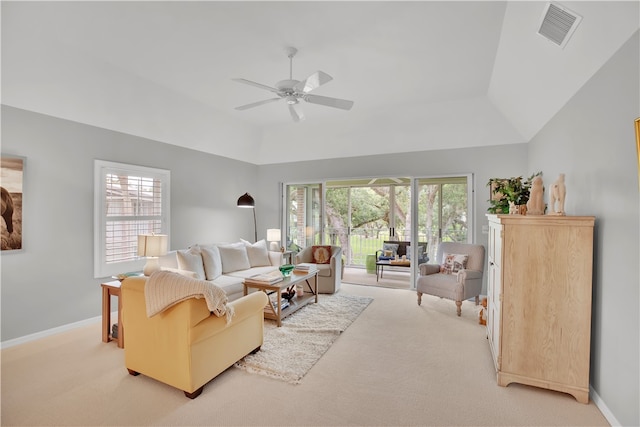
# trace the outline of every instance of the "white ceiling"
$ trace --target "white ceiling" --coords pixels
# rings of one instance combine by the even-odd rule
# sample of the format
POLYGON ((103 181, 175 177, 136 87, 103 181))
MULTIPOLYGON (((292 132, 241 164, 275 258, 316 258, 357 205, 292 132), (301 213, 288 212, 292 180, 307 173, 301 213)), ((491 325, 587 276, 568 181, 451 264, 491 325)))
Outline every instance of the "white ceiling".
POLYGON ((536 34, 546 2, 445 1, 378 2, 304 1, 280 2, 209 1, 191 2, 2 2, 2 100, 4 104, 258 164, 370 154, 527 142, 640 27, 638 0, 621 2, 595 1, 560 3, 584 18, 564 50, 536 34), (356 105, 349 111, 302 103, 307 121, 294 124, 283 101, 237 112, 233 107, 273 97, 270 92, 231 81, 237 76, 272 86, 290 75, 285 46, 299 48, 293 64, 293 77, 300 80, 320 69, 335 79, 313 93, 352 100, 356 105))

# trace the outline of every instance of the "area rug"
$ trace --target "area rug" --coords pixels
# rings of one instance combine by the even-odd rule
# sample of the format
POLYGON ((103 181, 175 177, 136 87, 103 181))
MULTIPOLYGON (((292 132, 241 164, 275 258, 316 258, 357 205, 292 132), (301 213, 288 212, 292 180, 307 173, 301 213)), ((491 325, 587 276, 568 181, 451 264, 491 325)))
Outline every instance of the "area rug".
POLYGON ((341 294, 320 295, 318 303, 307 305, 282 321, 282 326, 278 328, 275 321, 265 320, 264 341, 260 351, 255 354, 248 355, 233 365, 237 368, 242 369, 248 372, 262 375, 281 380, 294 384, 298 384, 304 376, 316 363, 340 335, 362 312, 373 300, 372 298, 341 294))

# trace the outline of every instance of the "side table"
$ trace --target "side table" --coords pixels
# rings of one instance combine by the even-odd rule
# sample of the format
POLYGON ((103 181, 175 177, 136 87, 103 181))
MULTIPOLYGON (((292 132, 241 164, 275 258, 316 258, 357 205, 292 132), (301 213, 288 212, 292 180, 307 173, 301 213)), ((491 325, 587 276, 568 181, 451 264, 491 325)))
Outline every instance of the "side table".
POLYGON ((284 261, 287 264, 293 264, 293 251, 288 250, 282 252, 284 261))
POLYGON ((121 282, 117 280, 101 284, 102 290, 102 340, 104 343, 111 341, 110 329, 111 307, 111 296, 116 296, 118 299, 118 330, 117 343, 119 348, 124 348, 124 330, 122 322, 122 309, 121 286, 121 282))

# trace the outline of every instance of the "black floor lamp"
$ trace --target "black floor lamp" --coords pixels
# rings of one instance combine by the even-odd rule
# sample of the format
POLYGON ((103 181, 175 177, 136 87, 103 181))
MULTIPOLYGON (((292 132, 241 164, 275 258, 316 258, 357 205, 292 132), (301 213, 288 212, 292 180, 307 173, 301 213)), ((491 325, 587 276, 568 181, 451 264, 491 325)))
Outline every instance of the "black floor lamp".
POLYGON ((257 228, 255 208, 255 202, 253 198, 249 193, 245 193, 245 194, 239 197, 237 201, 237 207, 244 208, 249 208, 253 209, 254 223, 254 242, 257 242, 257 228))

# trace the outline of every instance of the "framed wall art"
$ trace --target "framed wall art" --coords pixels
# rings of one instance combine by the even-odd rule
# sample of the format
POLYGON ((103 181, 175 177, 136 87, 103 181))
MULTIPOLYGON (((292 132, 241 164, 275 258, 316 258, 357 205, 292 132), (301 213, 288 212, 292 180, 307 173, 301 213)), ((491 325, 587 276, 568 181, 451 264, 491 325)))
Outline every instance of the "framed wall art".
POLYGON ((25 161, 24 157, 1 154, 0 157, 0 192, 1 210, 0 214, 2 218, 0 221, 0 246, 2 251, 16 251, 22 249, 23 227, 22 221, 23 201, 23 182, 25 161))

